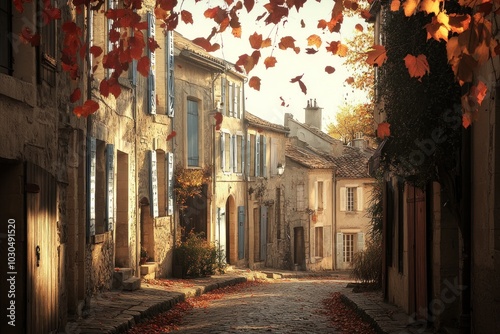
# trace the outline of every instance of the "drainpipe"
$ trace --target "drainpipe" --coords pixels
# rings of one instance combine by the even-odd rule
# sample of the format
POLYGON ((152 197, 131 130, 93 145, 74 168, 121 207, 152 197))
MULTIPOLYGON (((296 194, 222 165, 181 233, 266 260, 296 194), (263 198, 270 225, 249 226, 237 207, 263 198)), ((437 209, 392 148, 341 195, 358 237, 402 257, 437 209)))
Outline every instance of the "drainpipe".
POLYGON ((332 197, 333 203, 332 225, 332 230, 333 235, 332 238, 333 242, 332 243, 334 246, 332 250, 333 258, 331 262, 335 264, 332 269, 337 269, 338 266, 337 261, 336 252, 337 248, 336 231, 336 219, 337 217, 336 212, 337 214, 336 207, 337 209, 336 202, 336 189, 337 183, 335 171, 334 170, 333 177, 332 197))
MULTIPOLYGON (((210 208, 211 208, 210 216, 212 217, 210 221, 213 222, 215 216, 215 220, 217 219, 216 214, 216 177, 217 173, 216 162, 216 129, 214 124, 211 123, 214 122, 210 119, 212 142, 212 193, 211 204, 210 208)), ((215 81, 219 78, 222 73, 223 72, 219 72, 213 79, 211 83, 212 102, 213 106, 213 111, 218 112, 217 104, 215 101, 215 89, 214 85, 215 81)), ((219 254, 220 252, 220 239, 219 241, 219 254)), ((213 235, 213 234, 210 228, 210 234, 213 235)), ((214 226, 211 222, 210 227, 214 226)), ((220 230, 219 232, 219 239, 220 237, 220 230)))

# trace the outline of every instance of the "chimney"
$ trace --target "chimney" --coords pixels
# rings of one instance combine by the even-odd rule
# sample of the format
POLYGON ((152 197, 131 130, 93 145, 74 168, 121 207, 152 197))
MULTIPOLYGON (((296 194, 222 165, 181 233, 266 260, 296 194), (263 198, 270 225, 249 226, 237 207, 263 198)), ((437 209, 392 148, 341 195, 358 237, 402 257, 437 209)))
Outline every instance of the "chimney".
POLYGON ((285 127, 289 127, 289 119, 293 119, 293 114, 291 113, 285 113, 284 118, 284 125, 285 127))
POLYGON ((305 123, 309 125, 318 128, 320 131, 322 128, 322 110, 323 108, 318 107, 316 99, 309 99, 307 102, 307 106, 305 109, 305 123))

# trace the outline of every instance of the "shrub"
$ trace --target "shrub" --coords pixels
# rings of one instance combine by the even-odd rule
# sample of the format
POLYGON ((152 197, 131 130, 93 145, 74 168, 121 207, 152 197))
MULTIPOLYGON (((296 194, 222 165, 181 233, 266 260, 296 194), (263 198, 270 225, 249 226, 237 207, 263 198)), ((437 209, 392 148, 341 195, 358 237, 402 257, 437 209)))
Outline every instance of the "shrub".
POLYGON ((218 248, 213 244, 204 239, 203 233, 198 233, 190 232, 187 236, 185 241, 178 244, 174 251, 174 255, 175 265, 182 267, 181 277, 200 277, 212 275, 218 271, 221 272, 221 266, 218 253, 218 248))
POLYGON ((366 284, 369 283, 380 287, 381 282, 382 266, 382 252, 381 241, 379 237, 376 237, 372 240, 368 240, 366 250, 355 253, 353 259, 353 269, 350 275, 356 280, 366 284))

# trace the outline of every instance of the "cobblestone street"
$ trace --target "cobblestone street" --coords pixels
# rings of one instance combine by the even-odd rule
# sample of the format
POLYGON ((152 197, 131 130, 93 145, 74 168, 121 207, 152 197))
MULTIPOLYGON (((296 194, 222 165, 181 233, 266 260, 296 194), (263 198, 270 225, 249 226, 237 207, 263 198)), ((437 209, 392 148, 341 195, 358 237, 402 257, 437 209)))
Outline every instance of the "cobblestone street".
POLYGON ((265 333, 337 333, 331 327, 328 316, 323 313, 322 300, 328 297, 334 292, 338 291, 346 284, 329 279, 284 279, 282 280, 271 280, 257 286, 253 286, 237 293, 227 295, 220 299, 211 301, 206 308, 193 308, 183 319, 182 324, 175 333, 240 333, 244 332, 265 333))

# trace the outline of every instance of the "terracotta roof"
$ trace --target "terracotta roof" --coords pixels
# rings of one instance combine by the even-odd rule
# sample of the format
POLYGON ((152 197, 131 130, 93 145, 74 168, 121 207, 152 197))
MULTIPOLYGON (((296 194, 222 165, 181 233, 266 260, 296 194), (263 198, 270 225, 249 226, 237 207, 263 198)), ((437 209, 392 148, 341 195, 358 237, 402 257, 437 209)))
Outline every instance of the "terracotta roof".
POLYGON ((365 178, 372 177, 369 175, 368 164, 369 158, 373 155, 374 151, 373 149, 369 148, 362 149, 360 148, 348 146, 344 146, 342 155, 338 156, 334 156, 328 155, 328 159, 334 163, 336 167, 336 176, 342 178, 365 178))
POLYGON ((286 147, 285 155, 292 160, 308 168, 313 169, 330 169, 334 168, 334 164, 322 155, 308 148, 303 148, 293 145, 289 142, 287 142, 286 147))
POLYGON ((265 129, 278 132, 286 133, 290 132, 288 128, 281 125, 275 124, 258 117, 246 111, 245 115, 245 119, 251 126, 264 128, 265 129))

